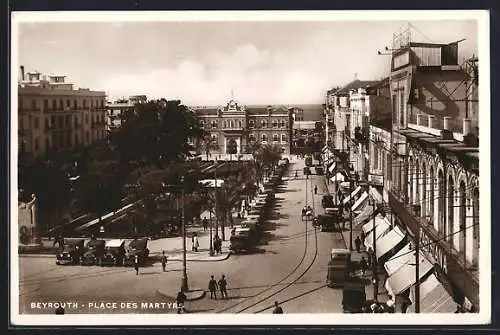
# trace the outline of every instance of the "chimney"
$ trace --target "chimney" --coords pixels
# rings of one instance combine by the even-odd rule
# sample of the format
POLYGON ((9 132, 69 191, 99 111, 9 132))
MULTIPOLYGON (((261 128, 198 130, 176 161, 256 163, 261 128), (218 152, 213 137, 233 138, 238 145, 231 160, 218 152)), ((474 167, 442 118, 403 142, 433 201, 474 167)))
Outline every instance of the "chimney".
POLYGON ((21 78, 23 82, 25 79, 25 73, 24 66, 21 65, 20 67, 21 73, 21 78))

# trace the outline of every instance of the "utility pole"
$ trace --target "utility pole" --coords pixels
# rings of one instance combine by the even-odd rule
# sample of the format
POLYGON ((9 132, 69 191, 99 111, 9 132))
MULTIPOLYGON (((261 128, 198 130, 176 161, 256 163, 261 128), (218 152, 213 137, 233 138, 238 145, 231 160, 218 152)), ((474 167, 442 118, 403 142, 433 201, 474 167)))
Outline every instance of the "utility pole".
POLYGON ((185 192, 184 187, 184 177, 181 177, 181 207, 182 205, 181 221, 183 241, 183 253, 182 274, 182 278, 181 289, 185 292, 189 291, 188 290, 188 282, 186 264, 186 237, 185 216, 184 193, 185 192))
MULTIPOLYGON (((349 199, 348 203, 349 209, 349 218, 350 222, 349 235, 349 247, 352 252, 353 249, 353 226, 352 228, 353 223, 352 212, 352 208, 351 204, 352 202, 353 182, 353 175, 349 165, 349 180, 350 178, 349 185, 349 199)), ((348 153, 348 160, 350 166, 350 143, 347 143, 348 153)))

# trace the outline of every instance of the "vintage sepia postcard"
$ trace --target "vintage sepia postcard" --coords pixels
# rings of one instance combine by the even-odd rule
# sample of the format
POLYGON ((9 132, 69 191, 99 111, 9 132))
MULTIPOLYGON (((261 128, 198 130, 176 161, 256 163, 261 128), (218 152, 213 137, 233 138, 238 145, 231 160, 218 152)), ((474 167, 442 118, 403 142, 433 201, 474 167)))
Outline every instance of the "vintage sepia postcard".
POLYGON ((489 13, 485 11, 359 11, 13 12, 11 43, 11 174, 10 261, 11 323, 15 325, 186 325, 402 325, 488 324, 491 316, 490 95, 489 13))

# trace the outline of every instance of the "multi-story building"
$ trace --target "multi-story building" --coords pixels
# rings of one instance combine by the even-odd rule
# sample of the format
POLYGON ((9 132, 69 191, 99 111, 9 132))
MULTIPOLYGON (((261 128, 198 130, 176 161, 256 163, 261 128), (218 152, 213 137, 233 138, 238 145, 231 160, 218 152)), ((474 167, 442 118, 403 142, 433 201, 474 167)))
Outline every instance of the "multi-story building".
POLYGON ((370 119, 377 115, 382 115, 389 109, 388 78, 376 81, 364 81, 356 80, 341 88, 338 88, 328 91, 325 104, 325 127, 326 141, 330 148, 348 152, 349 154, 349 161, 355 173, 359 176, 361 180, 366 180, 368 176, 368 157, 369 129, 370 119))
POLYGON ((128 111, 134 110, 135 105, 147 102, 147 95, 135 95, 137 96, 132 96, 127 99, 119 99, 112 102, 108 101, 106 105, 106 129, 107 133, 113 132, 121 126, 122 118, 122 114, 128 111))
POLYGON ((65 82, 65 76, 43 76, 38 72, 32 72, 24 73, 24 67, 21 67, 21 79, 18 84, 18 124, 19 154, 20 164, 28 163, 38 157, 66 152, 85 146, 90 145, 105 138, 105 104, 106 94, 102 91, 92 91, 88 89, 74 89, 73 84, 65 82))
POLYGON ((228 148, 232 146, 236 146, 236 154, 250 153, 251 147, 253 143, 257 143, 275 145, 280 147, 283 153, 289 153, 290 151, 293 120, 291 111, 284 107, 262 106, 241 106, 235 100, 230 100, 225 106, 212 108, 204 107, 199 107, 193 108, 199 120, 201 127, 210 134, 213 144, 210 152, 225 154, 230 153, 228 148))
POLYGON ((478 258, 479 254, 479 186, 478 103, 478 75, 477 58, 469 59, 460 64, 458 60, 458 42, 444 44, 410 42, 409 33, 398 35, 392 50, 390 84, 392 111, 391 163, 388 170, 390 175, 386 184, 388 202, 400 225, 414 241, 418 240, 421 250, 436 268, 436 274, 452 290, 455 301, 470 310, 479 310, 478 258))

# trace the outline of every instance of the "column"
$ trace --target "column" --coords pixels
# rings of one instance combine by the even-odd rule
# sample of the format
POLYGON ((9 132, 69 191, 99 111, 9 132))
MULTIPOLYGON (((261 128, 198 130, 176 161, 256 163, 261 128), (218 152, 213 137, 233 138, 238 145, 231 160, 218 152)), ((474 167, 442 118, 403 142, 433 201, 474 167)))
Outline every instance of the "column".
POLYGON ((443 118, 443 129, 445 130, 449 130, 449 122, 451 118, 452 117, 446 116, 444 117, 443 118))
POLYGON ((467 196, 466 203, 466 237, 465 235, 466 259, 468 264, 473 264, 473 251, 474 247, 473 234, 473 226, 474 222, 473 217, 473 203, 471 193, 473 192, 466 192, 467 196))
POLYGON ((433 115, 428 115, 428 127, 430 128, 434 128, 435 124, 435 116, 433 115))
POLYGON ((452 239, 453 241, 453 246, 455 250, 460 250, 460 239, 461 235, 460 230, 460 215, 459 186, 455 185, 455 187, 453 191, 453 210, 454 214, 453 221, 453 226, 452 231, 454 234, 452 239))
POLYGON ((463 135, 465 136, 469 134, 470 134, 471 130, 471 120, 469 119, 464 119, 463 122, 463 135))

